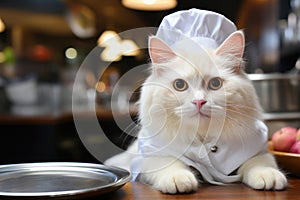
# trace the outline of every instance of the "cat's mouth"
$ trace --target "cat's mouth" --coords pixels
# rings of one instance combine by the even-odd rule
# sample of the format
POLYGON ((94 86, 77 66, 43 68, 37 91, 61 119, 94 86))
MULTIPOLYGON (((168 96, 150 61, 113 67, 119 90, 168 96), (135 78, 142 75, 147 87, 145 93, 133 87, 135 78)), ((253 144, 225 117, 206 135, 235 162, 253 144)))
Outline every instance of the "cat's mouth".
POLYGON ((192 117, 198 117, 205 118, 209 118, 212 117, 208 114, 207 114, 200 110, 198 110, 198 111, 194 113, 192 117))
POLYGON ((204 113, 200 110, 199 110, 198 114, 202 117, 210 118, 210 116, 204 113))

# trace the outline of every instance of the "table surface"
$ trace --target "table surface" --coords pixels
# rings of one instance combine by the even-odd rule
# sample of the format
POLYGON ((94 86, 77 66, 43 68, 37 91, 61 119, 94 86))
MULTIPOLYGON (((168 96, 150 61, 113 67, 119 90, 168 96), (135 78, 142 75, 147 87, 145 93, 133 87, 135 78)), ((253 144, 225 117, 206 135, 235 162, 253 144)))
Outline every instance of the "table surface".
MULTIPOLYGON (((300 178, 289 178, 289 185, 287 189, 282 191, 264 191, 254 190, 242 184, 236 184, 224 186, 218 186, 206 184, 199 187, 198 191, 194 193, 188 194, 175 194, 177 195, 164 194, 145 185, 137 182, 128 183, 120 189, 105 195, 100 199, 120 200, 145 199, 154 200, 161 200, 168 199, 166 200, 195 199, 215 200, 224 199, 232 200, 236 199, 251 200, 255 199, 260 200, 293 200, 300 199, 300 178)), ((94 199, 99 199, 99 198, 91 198, 94 199)))

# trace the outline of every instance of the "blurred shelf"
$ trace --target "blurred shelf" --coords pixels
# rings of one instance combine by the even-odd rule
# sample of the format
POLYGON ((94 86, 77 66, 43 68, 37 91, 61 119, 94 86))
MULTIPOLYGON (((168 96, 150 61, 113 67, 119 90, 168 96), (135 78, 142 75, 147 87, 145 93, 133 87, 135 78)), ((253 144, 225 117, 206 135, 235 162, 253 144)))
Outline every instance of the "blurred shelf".
POLYGON ((296 120, 300 120, 300 112, 282 112, 278 113, 264 113, 263 118, 265 119, 263 120, 270 121, 279 121, 296 120))
MULTIPOLYGON (((36 107, 34 111, 33 110, 25 112, 16 112, 12 110, 5 112, 0 113, 0 124, 55 124, 73 121, 73 112, 71 108, 58 110, 45 109, 41 107, 36 107)), ((98 106, 95 113, 94 110, 92 110, 85 107, 76 110, 77 117, 89 118, 96 116, 100 120, 111 120, 115 117, 120 117, 129 115, 134 116, 137 114, 137 110, 134 107, 127 112, 117 112, 113 113, 112 110, 104 107, 98 106)))

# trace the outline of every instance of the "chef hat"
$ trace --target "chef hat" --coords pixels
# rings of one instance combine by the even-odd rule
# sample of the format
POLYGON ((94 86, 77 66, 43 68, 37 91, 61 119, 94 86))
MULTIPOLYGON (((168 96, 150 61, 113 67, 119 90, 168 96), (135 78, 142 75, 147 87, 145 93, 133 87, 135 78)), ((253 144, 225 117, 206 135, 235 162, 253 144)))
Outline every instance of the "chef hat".
POLYGON ((193 8, 189 10, 179 11, 164 17, 158 29, 156 36, 171 46, 176 43, 176 42, 185 38, 189 38, 196 42, 203 47, 212 49, 216 49, 230 34, 236 31, 236 27, 233 22, 228 19, 222 15, 211 11, 201 10, 193 8))

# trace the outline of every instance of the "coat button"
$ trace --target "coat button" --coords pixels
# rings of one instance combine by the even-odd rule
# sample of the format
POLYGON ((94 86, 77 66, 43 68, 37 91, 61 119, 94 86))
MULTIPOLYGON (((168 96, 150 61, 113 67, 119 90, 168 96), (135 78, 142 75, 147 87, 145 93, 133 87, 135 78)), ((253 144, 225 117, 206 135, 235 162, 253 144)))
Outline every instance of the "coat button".
POLYGON ((218 147, 217 146, 213 146, 209 149, 212 150, 210 151, 214 153, 218 151, 218 147))

